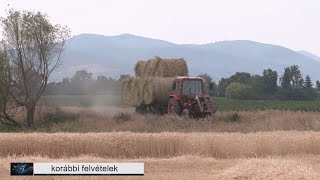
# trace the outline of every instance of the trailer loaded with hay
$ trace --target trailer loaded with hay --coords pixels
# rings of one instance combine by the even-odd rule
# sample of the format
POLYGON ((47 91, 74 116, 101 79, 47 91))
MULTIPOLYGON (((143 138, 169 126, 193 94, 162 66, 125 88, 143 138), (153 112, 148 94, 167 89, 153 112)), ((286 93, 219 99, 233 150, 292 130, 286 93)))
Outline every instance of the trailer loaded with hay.
POLYGON ((126 78, 122 83, 122 89, 121 93, 122 101, 125 105, 136 107, 136 111, 140 113, 155 113, 160 114, 171 113, 186 116, 199 117, 212 116, 216 109, 215 105, 211 101, 204 87, 204 79, 199 77, 189 77, 187 63, 183 58, 179 59, 163 59, 159 57, 156 57, 147 61, 138 61, 135 67, 135 77, 126 78))

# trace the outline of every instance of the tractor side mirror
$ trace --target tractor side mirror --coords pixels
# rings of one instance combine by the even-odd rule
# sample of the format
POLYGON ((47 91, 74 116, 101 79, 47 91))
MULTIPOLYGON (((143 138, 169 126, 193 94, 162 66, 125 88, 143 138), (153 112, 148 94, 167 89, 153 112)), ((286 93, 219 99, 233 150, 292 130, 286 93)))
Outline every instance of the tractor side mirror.
POLYGON ((209 85, 209 89, 212 90, 213 90, 213 85, 214 87, 213 83, 210 83, 209 85))

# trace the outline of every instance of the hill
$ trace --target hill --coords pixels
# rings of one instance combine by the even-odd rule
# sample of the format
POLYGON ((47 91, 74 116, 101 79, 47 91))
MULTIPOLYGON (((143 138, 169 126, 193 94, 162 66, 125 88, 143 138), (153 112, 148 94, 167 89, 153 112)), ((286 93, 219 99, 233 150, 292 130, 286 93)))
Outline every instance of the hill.
POLYGON ((63 77, 70 77, 77 70, 86 69, 96 75, 104 75, 113 77, 117 77, 121 74, 133 74, 133 69, 135 64, 138 60, 147 59, 157 56, 168 58, 177 58, 184 57, 187 61, 191 75, 196 75, 202 73, 207 73, 217 80, 223 77, 229 76, 236 72, 249 72, 253 74, 261 74, 264 68, 271 68, 281 73, 285 67, 295 64, 299 65, 304 75, 309 74, 313 80, 320 79, 320 75, 318 71, 320 68, 320 62, 319 62, 308 56, 281 46, 260 43, 246 40, 230 41, 225 41, 200 45, 180 45, 165 41, 126 34, 115 36, 107 36, 92 34, 83 34, 75 36, 68 40, 68 46, 63 56, 63 65, 52 80, 59 80, 63 77))
POLYGON ((305 56, 320 62, 320 57, 316 55, 306 51, 298 51, 299 53, 305 56))

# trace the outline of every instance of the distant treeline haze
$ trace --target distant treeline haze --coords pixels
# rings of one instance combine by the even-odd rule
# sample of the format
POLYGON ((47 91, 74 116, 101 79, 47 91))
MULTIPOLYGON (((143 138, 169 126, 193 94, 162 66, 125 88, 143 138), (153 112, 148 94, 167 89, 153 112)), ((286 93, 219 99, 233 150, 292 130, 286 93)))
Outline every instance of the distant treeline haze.
POLYGON ((44 94, 47 95, 86 95, 90 94, 94 95, 101 94, 116 94, 116 95, 120 94, 121 88, 121 84, 122 80, 130 76, 128 75, 123 75, 118 79, 109 78, 104 76, 99 76, 95 79, 93 78, 92 73, 88 72, 85 70, 81 70, 76 72, 74 76, 71 78, 65 78, 60 82, 55 82, 49 83, 46 90, 44 94))
MULTIPOLYGON (((314 100, 319 97, 320 87, 320 82, 317 80, 315 85, 313 84, 310 76, 302 77, 300 69, 297 65, 293 65, 284 69, 284 73, 282 75, 278 75, 277 71, 270 69, 263 70, 262 75, 251 75, 250 73, 242 72, 238 72, 227 78, 222 78, 218 84, 212 80, 212 78, 206 73, 199 75, 207 81, 206 88, 211 96, 227 97, 233 99, 268 99, 291 100, 314 100)), ((123 79, 129 77, 129 75, 121 75, 119 79, 110 78, 103 76, 98 76, 95 80, 92 76, 92 73, 88 72, 85 70, 81 70, 76 72, 72 78, 64 78, 62 82, 57 82, 49 83, 45 93, 45 95, 74 95, 97 94, 112 94, 119 95, 121 90, 121 84, 123 79)))

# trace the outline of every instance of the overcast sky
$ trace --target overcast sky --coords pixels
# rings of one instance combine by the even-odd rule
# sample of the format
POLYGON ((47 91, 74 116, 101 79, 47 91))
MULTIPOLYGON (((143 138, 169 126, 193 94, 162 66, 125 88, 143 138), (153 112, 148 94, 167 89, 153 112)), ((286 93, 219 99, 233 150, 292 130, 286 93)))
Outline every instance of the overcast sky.
POLYGON ((11 8, 17 9, 38 10, 45 12, 49 15, 52 22, 64 25, 68 25, 72 31, 72 35, 84 33, 93 33, 107 35, 115 35, 127 33, 164 40, 180 44, 200 44, 226 40, 249 40, 280 45, 285 46, 294 50, 307 50, 320 56, 320 0, 49 0, 0 0, 0 15, 3 16, 9 3, 11 8))

